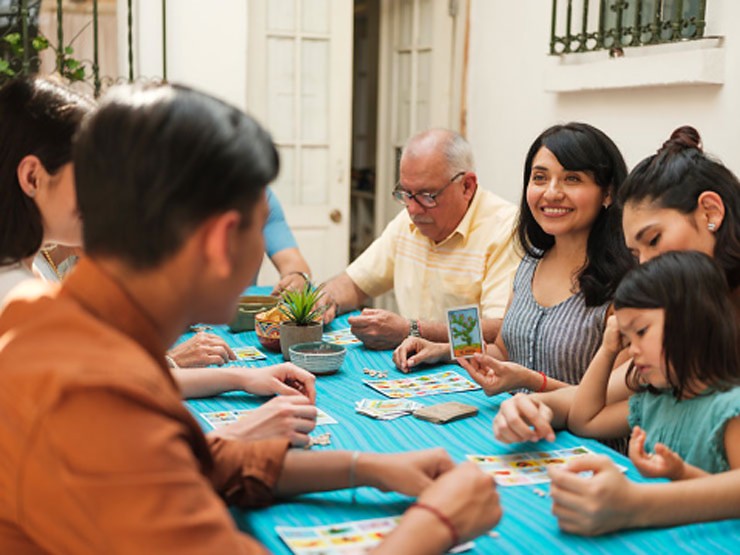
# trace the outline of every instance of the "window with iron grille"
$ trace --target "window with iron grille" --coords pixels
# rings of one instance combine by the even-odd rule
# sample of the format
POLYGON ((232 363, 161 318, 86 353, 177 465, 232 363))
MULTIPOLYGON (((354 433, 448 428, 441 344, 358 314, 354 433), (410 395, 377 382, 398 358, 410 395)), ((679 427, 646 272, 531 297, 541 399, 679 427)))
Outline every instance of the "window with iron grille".
POLYGON ((614 55, 620 55, 623 47, 659 44, 697 39, 704 37, 706 0, 553 0, 550 51, 554 55, 566 53, 608 50, 614 55))

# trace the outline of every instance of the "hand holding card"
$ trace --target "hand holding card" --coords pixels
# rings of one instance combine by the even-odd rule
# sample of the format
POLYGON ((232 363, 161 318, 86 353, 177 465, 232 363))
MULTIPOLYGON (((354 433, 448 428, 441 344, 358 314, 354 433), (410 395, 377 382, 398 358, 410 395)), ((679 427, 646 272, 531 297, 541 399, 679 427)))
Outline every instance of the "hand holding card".
POLYGON ((452 358, 467 358, 471 357, 477 353, 483 354, 483 341, 482 330, 480 321, 479 310, 477 306, 464 306, 447 310, 447 319, 448 333, 452 358))

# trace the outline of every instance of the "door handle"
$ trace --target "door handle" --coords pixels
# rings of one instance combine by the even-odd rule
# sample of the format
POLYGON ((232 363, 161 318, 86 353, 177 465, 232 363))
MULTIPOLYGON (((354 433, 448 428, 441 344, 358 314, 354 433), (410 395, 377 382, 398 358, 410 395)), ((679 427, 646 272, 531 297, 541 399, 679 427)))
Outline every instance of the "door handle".
POLYGON ((334 223, 340 223, 342 219, 342 214, 340 210, 336 209, 335 209, 330 212, 329 216, 330 220, 334 223))

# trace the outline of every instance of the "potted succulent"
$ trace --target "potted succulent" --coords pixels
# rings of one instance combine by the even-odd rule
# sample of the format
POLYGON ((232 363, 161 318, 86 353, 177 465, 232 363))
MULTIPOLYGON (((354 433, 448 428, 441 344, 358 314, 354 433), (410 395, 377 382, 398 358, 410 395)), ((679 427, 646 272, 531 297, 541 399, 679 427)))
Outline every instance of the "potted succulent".
POLYGON ((321 341, 323 332, 323 325, 322 318, 327 306, 318 304, 324 294, 322 285, 316 287, 307 282, 302 289, 283 291, 278 308, 287 319, 280 324, 280 344, 282 353, 285 360, 290 360, 289 348, 293 345, 301 343, 321 341))

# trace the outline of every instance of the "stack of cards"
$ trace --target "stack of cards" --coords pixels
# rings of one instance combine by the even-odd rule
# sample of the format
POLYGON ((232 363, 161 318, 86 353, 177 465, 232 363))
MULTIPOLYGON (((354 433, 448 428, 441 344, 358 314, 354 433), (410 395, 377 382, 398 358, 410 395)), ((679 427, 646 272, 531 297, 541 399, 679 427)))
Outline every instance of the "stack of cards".
POLYGON ((362 399, 356 403, 356 412, 381 420, 390 420, 411 414, 416 410, 423 407, 421 403, 405 400, 376 400, 362 399))

